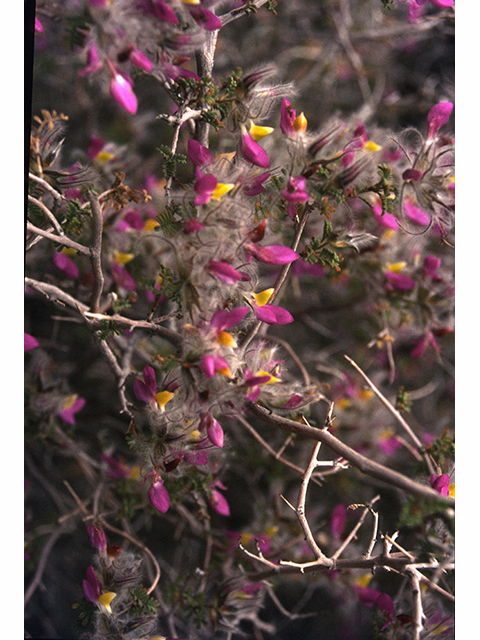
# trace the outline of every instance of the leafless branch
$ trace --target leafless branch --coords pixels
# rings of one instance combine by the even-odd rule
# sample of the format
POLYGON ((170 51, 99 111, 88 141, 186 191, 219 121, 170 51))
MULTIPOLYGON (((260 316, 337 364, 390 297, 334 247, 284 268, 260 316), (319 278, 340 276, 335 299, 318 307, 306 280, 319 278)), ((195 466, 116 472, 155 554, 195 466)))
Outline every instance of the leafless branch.
POLYGON ((415 481, 404 475, 364 456, 345 444, 325 429, 318 429, 275 414, 255 403, 247 402, 246 406, 253 414, 267 423, 282 430, 301 435, 322 442, 360 471, 370 476, 394 486, 416 496, 436 501, 453 507, 455 503, 454 499, 448 496, 442 496, 429 486, 415 481))

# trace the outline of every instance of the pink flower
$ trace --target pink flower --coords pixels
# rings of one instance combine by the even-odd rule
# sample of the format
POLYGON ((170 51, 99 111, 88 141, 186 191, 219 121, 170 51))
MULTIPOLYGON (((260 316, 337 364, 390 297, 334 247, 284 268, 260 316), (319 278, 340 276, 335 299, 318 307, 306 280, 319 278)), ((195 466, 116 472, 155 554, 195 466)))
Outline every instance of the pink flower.
POLYGON ((124 76, 117 72, 112 78, 110 84, 110 92, 115 101, 124 109, 130 113, 135 114, 138 106, 136 97, 133 91, 130 83, 124 76))
POLYGON ((189 139, 187 145, 187 152, 190 159, 193 164, 197 167, 199 167, 210 164, 213 160, 213 156, 209 150, 197 141, 193 139, 189 139))
MULTIPOLYGON (((441 9, 449 7, 454 5, 454 0, 429 0, 430 4, 435 7, 441 9)), ((426 4, 424 3, 428 0, 416 0, 417 4, 421 6, 421 5, 426 4)))
POLYGON ((226 360, 220 356, 208 354, 204 354, 199 365, 202 372, 206 378, 210 378, 214 377, 216 373, 220 373, 229 377, 231 374, 229 366, 226 360))
POLYGON ((24 333, 24 351, 27 351, 35 348, 39 346, 39 343, 36 338, 27 333, 24 333))
POLYGON ((436 256, 428 254, 424 259, 422 269, 422 277, 425 278, 430 277, 434 279, 438 279, 440 278, 436 272, 441 265, 441 259, 436 256))
POLYGON ((83 592, 85 597, 92 603, 97 604, 99 599, 103 592, 102 586, 96 575, 95 571, 92 565, 87 568, 86 575, 86 579, 83 580, 82 587, 83 592))
POLYGON ((402 179, 405 181, 410 182, 416 182, 420 181, 424 174, 423 171, 411 168, 405 170, 402 175, 402 179))
POLYGON ((71 425, 75 425, 75 414, 79 412, 82 409, 86 402, 85 398, 79 397, 74 395, 67 398, 61 410, 57 412, 58 417, 66 423, 71 425))
POLYGON ((183 230, 183 233, 188 235, 189 234, 195 233, 202 230, 206 228, 198 219, 194 218, 189 220, 185 223, 183 230))
POLYGON ((86 152, 86 154, 89 158, 94 159, 97 157, 104 147, 105 143, 103 138, 92 135, 89 140, 88 146, 86 152))
POLYGON ((123 266, 113 261, 110 266, 111 266, 112 278, 116 285, 128 291, 132 291, 136 290, 136 284, 134 279, 123 266))
POLYGON ((223 309, 217 310, 212 316, 210 322, 210 326, 218 332, 219 331, 225 330, 230 328, 242 320, 246 316, 249 311, 248 307, 236 307, 230 311, 223 309))
POLYGON ((295 120, 296 116, 296 111, 291 107, 291 103, 285 97, 282 102, 281 107, 280 128, 284 135, 289 136, 295 134, 295 130, 293 124, 295 120))
POLYGON ((282 197, 291 202, 308 202, 309 198, 309 194, 305 191, 306 183, 306 178, 302 176, 291 176, 288 181, 287 187, 282 191, 282 197))
POLYGON ((213 445, 222 448, 224 441, 224 433, 222 428, 218 421, 213 417, 211 413, 207 412, 201 412, 200 419, 199 432, 206 430, 208 438, 213 445))
POLYGON ((390 289, 394 289, 405 292, 413 290, 415 288, 415 284, 414 280, 405 274, 388 271, 385 275, 390 289))
POLYGON ((441 495, 448 496, 449 492, 450 478, 448 474, 443 474, 439 476, 432 474, 430 479, 430 483, 431 487, 441 495))
MULTIPOLYGON (((435 137, 439 129, 446 124, 453 109, 453 104, 450 102, 440 102, 430 109, 427 115, 427 139, 431 139, 435 137)), ((446 2, 450 1, 452 3, 444 6, 450 6, 454 2, 451 0, 445 0, 446 2)), ((441 0, 434 0, 437 2, 441 2, 441 0)), ((433 0, 429 1, 433 4, 433 0)))
POLYGON ((389 595, 368 587, 354 586, 354 589, 360 601, 367 606, 371 607, 375 604, 386 617, 386 622, 381 630, 385 629, 388 626, 394 622, 395 610, 393 602, 389 595))
POLYGON ((242 135, 241 152, 246 161, 263 168, 268 168, 270 163, 267 153, 247 132, 242 135))
POLYGON ((215 14, 199 4, 190 5, 190 3, 187 7, 192 17, 199 26, 204 29, 210 31, 214 31, 219 30, 222 26, 222 22, 215 14))
POLYGON ((138 49, 134 48, 129 56, 129 60, 136 66, 140 68, 148 73, 152 70, 153 64, 149 58, 142 52, 138 49))
POLYGON ((427 213, 426 213, 409 200, 404 201, 404 209, 405 213, 410 220, 416 224, 422 226, 429 225, 431 221, 427 213))
POLYGON ((105 454, 101 454, 100 458, 107 463, 110 468, 107 473, 109 477, 114 478, 125 478, 130 477, 132 473, 132 469, 128 466, 124 458, 120 456, 114 458, 105 454))
POLYGON ((239 281, 250 281, 250 277, 247 273, 241 272, 235 269, 227 262, 210 260, 207 265, 207 268, 211 274, 215 276, 227 284, 233 284, 239 281))
POLYGON ((90 541, 93 547, 102 552, 102 553, 106 551, 107 545, 106 537, 101 525, 94 524, 87 528, 90 541))
POLYGON ((386 212, 382 214, 382 208, 381 204, 376 204, 373 208, 373 213, 374 217, 378 224, 386 228, 391 229, 398 229, 399 227, 396 217, 392 214, 386 212))
POLYGON ((291 263, 299 258, 299 254, 293 250, 282 245, 272 245, 262 246, 251 243, 246 243, 243 248, 249 256, 252 256, 261 262, 268 264, 281 265, 291 263))
POLYGON ((210 201, 212 194, 217 186, 218 182, 216 177, 212 174, 208 174, 204 175, 199 171, 197 171, 197 179, 194 185, 194 189, 197 194, 194 200, 194 204, 197 206, 204 204, 210 201))
POLYGON ((163 0, 146 0, 148 2, 142 3, 142 7, 146 13, 153 15, 163 21, 174 25, 178 25, 178 18, 174 10, 163 0))
POLYGON ((134 382, 133 390, 136 398, 144 402, 153 403, 157 402, 155 396, 157 392, 157 386, 155 372, 153 368, 149 365, 145 365, 143 372, 143 380, 137 379, 134 382))
POLYGON ((275 305, 267 304, 267 305, 254 307, 254 313, 258 319, 268 324, 287 324, 293 322, 294 320, 293 316, 285 309, 275 305))
POLYGON ((148 494, 149 500, 151 504, 155 509, 161 513, 166 513, 170 505, 170 498, 167 490, 163 485, 163 480, 155 473, 155 477, 149 489, 148 494))
POLYGON ((209 501, 210 505, 215 511, 221 515, 226 516, 230 516, 230 511, 228 503, 226 499, 216 488, 217 487, 223 490, 226 490, 226 488, 221 482, 217 480, 211 486, 211 492, 209 501))
POLYGON ((243 189, 244 193, 248 196, 254 196, 259 194, 266 190, 263 184, 270 176, 271 174, 268 172, 247 180, 243 185, 243 189))
POLYGON ((77 266, 73 260, 69 256, 62 252, 56 252, 53 257, 53 261, 56 267, 69 277, 75 279, 79 277, 79 271, 77 266))
POLYGON ((96 45, 93 43, 91 43, 87 51, 87 66, 80 70, 79 69, 78 76, 83 76, 98 72, 103 67, 103 63, 100 59, 96 45))

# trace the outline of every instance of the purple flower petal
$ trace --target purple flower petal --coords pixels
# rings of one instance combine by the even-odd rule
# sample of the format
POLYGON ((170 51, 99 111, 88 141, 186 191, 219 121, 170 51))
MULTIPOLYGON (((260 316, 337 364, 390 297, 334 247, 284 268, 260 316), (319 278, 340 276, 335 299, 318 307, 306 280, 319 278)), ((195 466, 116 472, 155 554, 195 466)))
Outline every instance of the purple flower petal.
POLYGON ((170 504, 170 500, 168 492, 163 485, 163 481, 157 478, 157 480, 154 480, 148 492, 149 501, 155 509, 162 513, 166 513, 168 509, 170 504))
POLYGON ((197 141, 193 139, 189 139, 187 145, 188 155, 191 161, 196 167, 200 167, 209 164, 213 161, 213 157, 211 153, 207 148, 202 145, 197 141))
POLYGON ((110 85, 110 92, 115 101, 123 108, 131 114, 135 114, 137 110, 137 99, 128 80, 119 73, 112 78, 110 85))
POLYGON ((263 168, 268 168, 270 163, 267 153, 248 133, 242 135, 241 152, 246 161, 263 168))
POLYGON ((254 309, 255 314, 258 319, 268 324, 285 324, 293 322, 294 318, 287 310, 277 306, 269 304, 262 306, 256 306, 254 309))
POLYGON ((220 492, 213 488, 209 502, 212 507, 215 511, 221 515, 228 516, 230 515, 230 511, 228 503, 224 496, 220 492))
POLYGON ((24 351, 27 351, 35 348, 39 346, 39 343, 36 338, 27 333, 24 333, 24 351))
MULTIPOLYGON (((453 104, 450 102, 440 102, 431 108, 427 115, 427 138, 429 139, 433 138, 441 127, 445 125, 448 120, 453 109, 453 104)), ((433 4, 433 0, 429 1, 433 4)))

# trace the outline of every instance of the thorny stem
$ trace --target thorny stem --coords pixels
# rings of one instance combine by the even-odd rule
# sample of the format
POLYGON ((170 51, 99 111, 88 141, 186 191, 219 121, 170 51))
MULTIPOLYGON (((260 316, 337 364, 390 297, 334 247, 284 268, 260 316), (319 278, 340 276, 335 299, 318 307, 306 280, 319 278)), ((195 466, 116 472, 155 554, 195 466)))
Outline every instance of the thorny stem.
MULTIPOLYGON (((373 504, 378 500, 380 496, 376 495, 365 508, 355 526, 342 543, 335 553, 331 557, 332 559, 337 560, 351 541, 355 538, 357 533, 364 521, 369 511, 374 515, 375 520, 373 536, 367 552, 366 557, 371 557, 371 553, 375 544, 378 527, 378 514, 374 513, 372 508, 373 504)), ((356 508, 363 505, 352 505, 348 508, 356 508)))
POLYGON ((272 426, 288 432, 294 433, 320 441, 344 458, 353 466, 362 472, 370 476, 394 486, 416 496, 436 501, 454 507, 455 501, 451 496, 443 496, 429 486, 416 482, 408 477, 364 456, 345 444, 325 429, 318 429, 306 424, 301 424, 290 419, 275 414, 263 407, 255 403, 247 402, 246 406, 253 414, 272 426))

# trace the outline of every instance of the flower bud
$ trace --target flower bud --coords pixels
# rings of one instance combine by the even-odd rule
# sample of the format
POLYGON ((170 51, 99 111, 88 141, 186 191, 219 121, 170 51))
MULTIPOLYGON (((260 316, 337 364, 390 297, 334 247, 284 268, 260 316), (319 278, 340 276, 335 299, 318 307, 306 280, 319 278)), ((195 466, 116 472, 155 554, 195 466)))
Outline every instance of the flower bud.
POLYGON ((115 101, 123 108, 131 114, 135 114, 137 110, 137 99, 132 89, 130 84, 125 77, 118 73, 112 78, 110 85, 110 92, 115 101))

